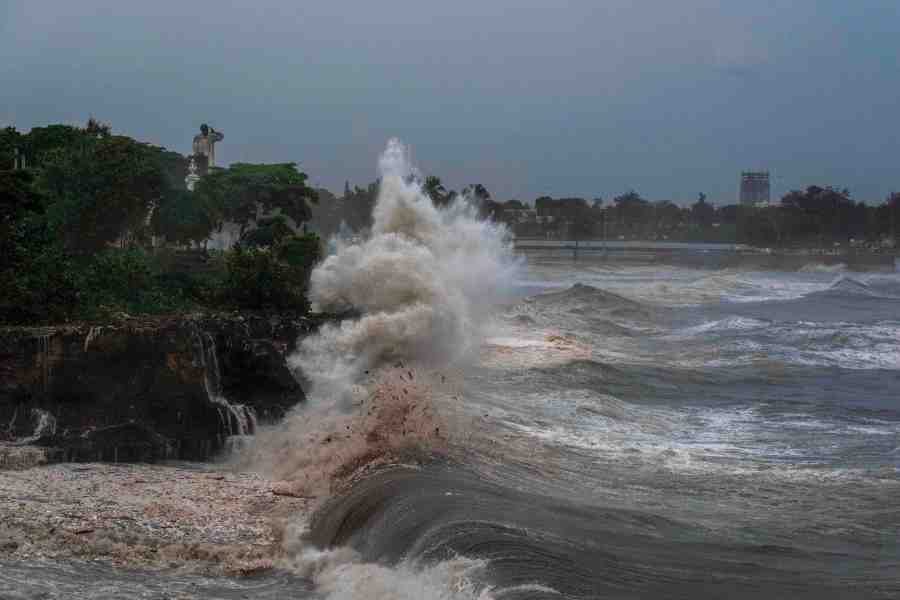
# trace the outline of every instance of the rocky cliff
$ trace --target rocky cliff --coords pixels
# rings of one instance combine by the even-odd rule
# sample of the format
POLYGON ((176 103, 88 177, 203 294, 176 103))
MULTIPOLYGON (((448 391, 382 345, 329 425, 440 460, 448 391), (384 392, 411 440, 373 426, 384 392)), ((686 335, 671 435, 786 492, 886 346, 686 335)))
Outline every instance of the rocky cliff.
POLYGON ((57 460, 148 461, 162 459, 206 460, 224 447, 230 437, 253 434, 259 422, 277 420, 293 405, 304 400, 303 389, 284 361, 299 339, 315 330, 324 319, 286 316, 225 314, 125 320, 116 324, 0 329, 0 440, 7 445, 35 445, 48 448, 48 455, 57 460))

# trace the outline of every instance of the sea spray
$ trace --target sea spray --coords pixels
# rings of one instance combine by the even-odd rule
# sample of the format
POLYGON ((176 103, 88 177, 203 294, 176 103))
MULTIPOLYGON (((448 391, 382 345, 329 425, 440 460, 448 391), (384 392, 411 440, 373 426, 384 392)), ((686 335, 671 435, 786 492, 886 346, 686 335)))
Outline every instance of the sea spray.
POLYGON ((479 219, 476 208, 464 197, 444 208, 437 208, 423 191, 407 151, 398 140, 391 140, 379 162, 381 181, 370 234, 360 240, 336 238, 335 251, 312 272, 310 296, 316 309, 337 312, 353 309, 362 316, 323 327, 317 335, 304 339, 289 363, 312 383, 308 402, 294 410, 277 430, 266 434, 254 445, 255 467, 265 468, 271 475, 294 482, 298 492, 318 496, 326 495, 355 471, 370 464, 389 462, 414 446, 429 452, 446 447, 447 426, 440 416, 434 392, 446 395, 445 377, 437 371, 463 364, 476 356, 489 314, 510 287, 519 263, 514 259, 505 227, 479 219))
POLYGON ((281 566, 312 580, 328 600, 493 600, 490 588, 475 582, 481 578, 487 562, 458 557, 422 568, 417 568, 407 563, 392 568, 385 565, 363 562, 355 552, 348 548, 316 549, 300 543, 281 566))
MULTIPOLYGON (((379 465, 420 463, 444 455, 450 448, 448 418, 454 410, 444 401, 455 398, 451 374, 477 356, 490 314, 512 286, 517 268, 505 228, 478 218, 477 210, 465 197, 444 208, 435 207, 423 190, 403 144, 391 139, 379 162, 381 182, 370 233, 361 238, 343 235, 332 239, 332 252, 311 274, 310 299, 318 310, 337 312, 352 310, 362 316, 324 327, 315 335, 304 339, 289 364, 309 381, 308 402, 294 409, 280 426, 260 434, 247 454, 253 467, 283 481, 275 485, 275 493, 316 498, 319 508, 331 497, 348 489, 360 477, 379 465)), ((483 563, 459 557, 430 566, 405 561, 394 568, 363 562, 350 548, 316 549, 303 534, 303 519, 285 524, 283 565, 311 578, 327 598, 490 598, 488 589, 473 582, 483 563)))
POLYGON ((346 411, 324 404, 313 405, 288 417, 283 426, 254 440, 255 468, 261 468, 277 479, 284 480, 275 485, 279 494, 315 498, 322 500, 347 488, 357 476, 376 466, 399 462, 416 462, 445 454, 447 447, 447 427, 444 419, 435 408, 432 392, 436 387, 433 381, 404 366, 382 372, 364 387, 373 391, 355 403, 352 410, 346 411))
POLYGON ((462 197, 445 209, 437 209, 421 188, 401 142, 391 139, 380 161, 381 185, 374 209, 371 235, 356 243, 338 239, 335 252, 312 272, 310 299, 318 309, 338 312, 353 308, 363 313, 362 318, 323 328, 319 335, 306 339, 291 362, 313 381, 313 401, 332 403, 345 397, 364 371, 387 362, 406 359, 429 365, 445 365, 470 355, 477 347, 487 315, 509 287, 516 267, 504 227, 477 218, 477 209, 462 197))

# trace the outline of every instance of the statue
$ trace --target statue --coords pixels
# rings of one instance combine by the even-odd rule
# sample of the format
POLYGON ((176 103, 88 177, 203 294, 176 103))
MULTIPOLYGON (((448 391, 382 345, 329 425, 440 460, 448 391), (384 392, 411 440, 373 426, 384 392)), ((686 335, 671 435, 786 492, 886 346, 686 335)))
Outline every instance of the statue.
POLYGON ((195 136, 193 140, 193 154, 195 158, 203 157, 200 166, 203 174, 208 173, 208 169, 215 166, 215 144, 224 139, 224 135, 210 127, 205 123, 200 126, 201 133, 195 136))

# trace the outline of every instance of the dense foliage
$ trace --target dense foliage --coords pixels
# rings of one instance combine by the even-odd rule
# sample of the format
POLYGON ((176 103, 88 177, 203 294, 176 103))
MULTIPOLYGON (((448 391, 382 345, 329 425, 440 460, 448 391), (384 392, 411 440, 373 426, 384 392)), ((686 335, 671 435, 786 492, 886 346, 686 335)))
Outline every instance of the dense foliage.
POLYGON ((268 165, 237 163, 226 169, 215 168, 198 183, 197 193, 211 218, 214 227, 218 229, 226 222, 239 224, 242 232, 262 215, 277 211, 290 218, 296 223, 307 221, 311 215, 310 204, 318 201, 316 191, 306 185, 307 175, 298 171, 294 163, 272 164, 268 165))
MULTIPOLYGON (((788 193, 781 201, 765 207, 729 205, 717 206, 701 193, 690 206, 680 206, 668 200, 650 201, 632 189, 605 202, 599 197, 588 199, 577 197, 556 198, 541 196, 530 205, 517 200, 498 201, 482 184, 467 185, 459 192, 447 188, 439 177, 429 174, 420 181, 424 192, 439 209, 461 198, 475 206, 482 217, 503 223, 518 237, 548 239, 607 239, 739 243, 768 247, 831 247, 835 244, 889 249, 895 242, 900 224, 900 193, 893 194, 882 204, 853 201, 848 191, 816 186, 788 193)), ((311 222, 318 231, 327 235, 341 231, 342 224, 357 232, 371 226, 371 210, 377 197, 378 181, 365 188, 345 186, 344 195, 316 208, 311 222)))
POLYGON ((91 119, 84 128, 61 125, 35 128, 25 135, 12 128, 0 129, 0 278, 0 322, 41 322, 109 318, 117 315, 167 313, 201 307, 307 309, 305 294, 310 271, 320 256, 320 244, 316 236, 296 235, 288 219, 296 226, 308 219, 317 194, 306 186, 306 175, 297 171, 293 164, 260 165, 238 164, 226 169, 214 169, 192 194, 183 186, 189 160, 180 154, 111 133, 109 127, 91 119), (238 223, 245 235, 235 250, 209 254, 198 248, 226 221, 238 223), (273 212, 282 216, 267 219, 260 216, 273 212))
POLYGON ((892 194, 885 203, 875 206, 853 201, 848 191, 825 187, 811 186, 802 191, 793 191, 784 196, 779 204, 769 207, 737 210, 738 230, 742 241, 753 244, 771 246, 810 245, 826 245, 838 243, 869 241, 873 242, 886 239, 895 239, 900 221, 900 194, 892 194))
POLYGON ((67 249, 77 253, 96 252, 126 235, 139 235, 150 208, 165 192, 165 178, 159 159, 158 150, 123 136, 106 136, 95 139, 87 136, 72 148, 57 148, 45 153, 40 172, 40 182, 50 199, 48 210, 51 225, 57 227, 67 249))
POLYGON ((226 257, 227 273, 220 289, 222 304, 243 308, 305 311, 309 309, 306 294, 311 266, 320 258, 318 237, 312 234, 301 236, 290 235, 274 246, 256 246, 248 247, 238 244, 226 257), (298 256, 296 250, 305 252, 298 256))

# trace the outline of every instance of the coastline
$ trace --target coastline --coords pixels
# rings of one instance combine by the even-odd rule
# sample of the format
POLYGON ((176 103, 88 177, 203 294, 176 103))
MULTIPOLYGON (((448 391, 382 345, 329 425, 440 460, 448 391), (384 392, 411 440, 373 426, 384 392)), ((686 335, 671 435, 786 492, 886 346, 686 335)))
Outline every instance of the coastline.
POLYGON ((514 245, 515 251, 526 256, 564 256, 576 259, 583 257, 607 261, 634 264, 667 264, 709 269, 726 269, 796 271, 815 266, 834 267, 843 266, 852 271, 869 272, 895 272, 899 256, 894 249, 875 252, 863 249, 840 249, 813 247, 776 249, 749 246, 735 243, 710 243, 630 240, 551 240, 516 238, 514 245))

